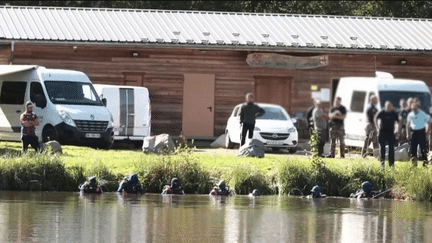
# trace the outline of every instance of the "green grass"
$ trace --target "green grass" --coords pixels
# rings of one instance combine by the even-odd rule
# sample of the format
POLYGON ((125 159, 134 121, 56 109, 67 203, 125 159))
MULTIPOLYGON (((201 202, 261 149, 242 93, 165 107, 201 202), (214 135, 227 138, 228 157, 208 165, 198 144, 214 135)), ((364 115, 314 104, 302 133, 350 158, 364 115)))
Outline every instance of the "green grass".
POLYGON ((389 195, 394 198, 408 199, 429 200, 432 194, 432 168, 414 167, 409 163, 403 162, 397 162, 395 168, 382 168, 376 159, 324 159, 322 165, 317 166, 309 157, 268 155, 264 159, 254 158, 241 158, 234 155, 206 153, 178 152, 172 155, 161 155, 145 154, 137 150, 98 150, 85 147, 63 146, 63 154, 54 156, 47 154, 37 155, 32 152, 22 156, 19 152, 21 143, 7 142, 0 142, 0 175, 1 189, 18 190, 55 190, 74 191, 81 182, 88 176, 95 175, 104 182, 107 190, 112 191, 116 189, 119 181, 130 173, 135 172, 149 192, 160 192, 165 184, 169 184, 171 177, 178 177, 187 193, 208 193, 219 179, 225 179, 228 185, 238 194, 246 194, 257 188, 265 194, 287 194, 306 195, 315 184, 319 184, 325 193, 331 196, 348 196, 360 188, 361 183, 365 180, 370 180, 375 191, 385 191, 391 189, 389 195))

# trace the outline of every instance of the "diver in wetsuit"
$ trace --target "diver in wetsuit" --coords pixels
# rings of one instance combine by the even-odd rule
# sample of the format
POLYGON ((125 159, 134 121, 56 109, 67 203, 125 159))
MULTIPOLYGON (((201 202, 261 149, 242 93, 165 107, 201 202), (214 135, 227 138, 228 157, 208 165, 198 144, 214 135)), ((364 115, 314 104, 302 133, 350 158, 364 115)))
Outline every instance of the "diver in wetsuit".
POLYGON ((96 176, 91 176, 93 177, 89 177, 88 180, 79 186, 80 192, 89 193, 101 193, 103 192, 101 187, 96 179, 96 176))
POLYGON ((181 187, 180 182, 178 178, 173 178, 170 185, 166 185, 163 190, 162 193, 163 195, 170 194, 174 194, 183 195, 184 193, 183 189, 181 187))
POLYGON ((133 173, 127 178, 123 178, 125 179, 120 183, 118 190, 116 191, 120 193, 122 192, 126 192, 128 194, 143 194, 146 192, 145 191, 138 178, 137 174, 133 173))

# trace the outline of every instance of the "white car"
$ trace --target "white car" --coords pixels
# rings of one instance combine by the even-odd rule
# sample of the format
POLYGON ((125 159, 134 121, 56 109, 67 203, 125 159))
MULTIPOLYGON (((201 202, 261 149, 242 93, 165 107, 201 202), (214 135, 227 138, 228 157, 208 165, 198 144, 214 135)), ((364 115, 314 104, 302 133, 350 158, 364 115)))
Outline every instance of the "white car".
MULTIPOLYGON (((288 149, 290 153, 295 153, 298 142, 298 133, 290 117, 284 108, 278 105, 258 103, 257 105, 265 110, 265 114, 262 116, 257 118, 253 138, 262 141, 267 148, 272 148, 273 150, 288 149)), ((243 104, 239 104, 234 109, 227 123, 226 132, 226 140, 225 144, 226 148, 232 149, 235 144, 240 144, 241 138, 240 109, 243 104)))

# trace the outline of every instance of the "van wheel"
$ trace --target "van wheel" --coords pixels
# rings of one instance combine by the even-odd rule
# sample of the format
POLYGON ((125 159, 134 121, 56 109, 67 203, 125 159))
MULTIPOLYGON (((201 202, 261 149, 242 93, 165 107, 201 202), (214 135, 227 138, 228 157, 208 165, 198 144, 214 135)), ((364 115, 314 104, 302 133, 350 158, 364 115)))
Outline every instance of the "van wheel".
POLYGON ((101 149, 107 150, 111 149, 111 148, 113 145, 113 143, 109 142, 102 142, 96 145, 98 146, 95 146, 96 148, 101 149))
POLYGON ((234 143, 232 143, 232 140, 231 142, 229 134, 227 131, 226 134, 225 147, 228 149, 233 149, 234 147, 234 143))
POLYGON ((44 129, 44 130, 42 134, 42 140, 44 143, 50 141, 57 140, 57 133, 54 128, 48 128, 44 129))

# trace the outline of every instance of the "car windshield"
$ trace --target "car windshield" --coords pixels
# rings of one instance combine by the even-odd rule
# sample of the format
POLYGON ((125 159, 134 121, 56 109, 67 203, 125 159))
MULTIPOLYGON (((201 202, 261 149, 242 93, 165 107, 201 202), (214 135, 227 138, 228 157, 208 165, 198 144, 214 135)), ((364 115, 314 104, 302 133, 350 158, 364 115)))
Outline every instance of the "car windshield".
POLYGON ((81 105, 103 106, 91 83, 78 82, 66 81, 45 81, 45 85, 49 98, 53 104, 58 104, 81 105))
POLYGON ((261 117, 257 117, 257 119, 262 120, 288 120, 287 116, 284 113, 282 109, 283 108, 275 107, 261 107, 265 110, 265 114, 262 116, 261 117))
POLYGON ((425 92, 417 92, 395 91, 381 91, 379 92, 381 107, 384 107, 386 101, 390 101, 393 105, 395 109, 399 109, 399 103, 401 99, 405 99, 406 100, 411 97, 418 97, 421 103, 421 109, 426 112, 429 112, 429 108, 431 105, 431 98, 429 93, 425 92))

